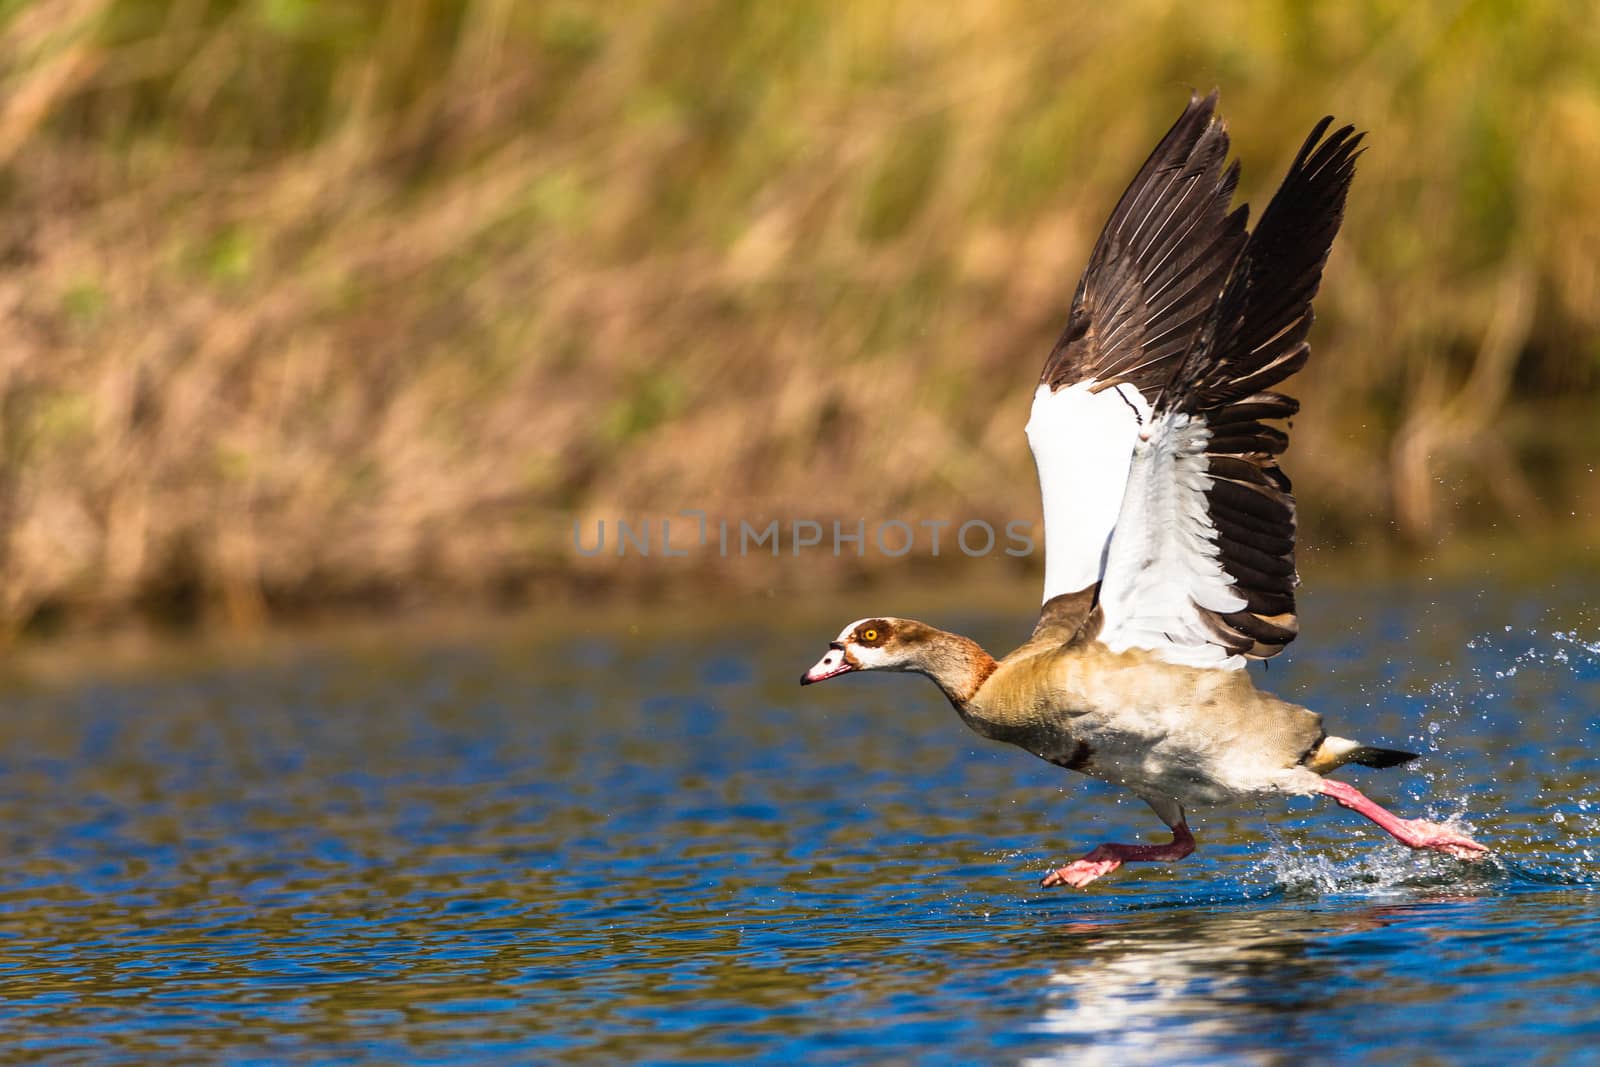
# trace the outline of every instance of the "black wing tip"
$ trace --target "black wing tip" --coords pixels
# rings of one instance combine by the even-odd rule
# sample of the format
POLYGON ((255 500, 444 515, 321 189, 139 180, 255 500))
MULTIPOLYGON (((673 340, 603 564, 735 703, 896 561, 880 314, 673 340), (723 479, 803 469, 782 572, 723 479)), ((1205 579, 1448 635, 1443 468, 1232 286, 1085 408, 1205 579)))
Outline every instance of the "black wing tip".
POLYGON ((1193 165, 1197 156, 1203 155, 1208 149, 1215 152, 1219 159, 1226 158, 1230 146, 1225 122, 1217 113, 1219 93, 1215 90, 1203 97, 1193 90, 1184 110, 1161 137, 1125 191, 1108 222, 1108 230, 1141 190, 1170 168, 1182 169, 1193 165))
POLYGON ((1355 175, 1355 162, 1364 151, 1365 132, 1348 123, 1333 129, 1335 118, 1327 114, 1316 122, 1250 235, 1238 267, 1218 305, 1218 332, 1215 344, 1193 353, 1179 369, 1177 386, 1167 398, 1168 405, 1213 411, 1277 384, 1300 370, 1310 357, 1306 340, 1314 315, 1311 303, 1320 285, 1323 268, 1344 217, 1346 200, 1355 175))
POLYGON ((1303 143, 1285 179, 1285 185, 1296 176, 1309 173, 1318 174, 1330 169, 1347 185, 1354 172, 1354 163, 1366 150, 1365 142, 1367 131, 1358 130, 1354 124, 1347 123, 1328 135, 1327 131, 1334 121, 1333 115, 1326 115, 1315 124, 1303 143))
POLYGON ((1202 115, 1209 119, 1215 116, 1220 100, 1220 88, 1214 87, 1208 92, 1202 96, 1198 88, 1191 86, 1189 100, 1179 121, 1180 125, 1183 121, 1202 115))
POLYGON ((1172 375, 1183 350, 1180 343, 1201 324, 1194 287, 1205 280, 1208 270, 1224 278, 1247 237, 1247 209, 1229 210, 1239 178, 1239 162, 1229 160, 1230 145, 1225 124, 1217 115, 1218 89, 1203 96, 1192 90, 1187 106, 1154 147, 1120 197, 1094 244, 1065 327, 1045 362, 1038 381, 1056 390, 1093 373, 1100 381, 1126 380, 1143 389, 1159 390, 1172 375), (1137 329, 1119 337, 1107 324, 1128 307, 1115 304, 1093 308, 1095 292, 1143 295, 1145 285, 1168 297, 1160 307, 1161 321, 1144 316, 1137 329), (1102 334, 1096 342, 1085 341, 1091 319, 1097 319, 1102 334), (1183 226, 1189 219, 1203 224, 1198 231, 1183 226), (1166 348, 1145 347, 1152 338, 1166 348), (1188 289, 1173 283, 1190 278, 1188 289))

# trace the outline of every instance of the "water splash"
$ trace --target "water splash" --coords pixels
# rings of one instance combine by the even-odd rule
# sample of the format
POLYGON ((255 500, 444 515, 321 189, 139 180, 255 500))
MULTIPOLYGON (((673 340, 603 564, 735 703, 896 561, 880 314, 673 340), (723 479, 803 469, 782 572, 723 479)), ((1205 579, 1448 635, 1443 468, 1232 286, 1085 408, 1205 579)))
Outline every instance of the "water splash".
POLYGON ((1503 885, 1508 881, 1509 868, 1498 858, 1468 862, 1433 853, 1416 853, 1398 846, 1383 845, 1343 858, 1329 851, 1290 845, 1270 848, 1251 873, 1253 878, 1267 881, 1286 896, 1352 895, 1398 896, 1446 888, 1457 891, 1503 885))
POLYGON ((1552 747, 1570 751, 1573 740, 1587 735, 1594 723, 1585 720, 1598 702, 1573 698, 1600 678, 1600 642, 1571 629, 1521 629, 1510 625, 1466 640, 1463 655, 1446 677, 1425 681, 1403 694, 1423 711, 1408 741, 1422 752, 1441 756, 1418 766, 1404 788, 1408 811, 1476 836, 1494 850, 1488 859, 1466 862, 1385 843, 1351 855, 1346 847, 1288 839, 1273 828, 1271 845, 1251 874, 1287 894, 1389 894, 1448 887, 1463 890, 1522 885, 1600 887, 1600 804, 1582 794, 1592 788, 1592 774, 1551 754, 1552 747), (1557 746, 1535 740, 1540 733, 1563 742, 1557 746), (1517 768, 1516 775, 1494 775, 1498 767, 1517 768))

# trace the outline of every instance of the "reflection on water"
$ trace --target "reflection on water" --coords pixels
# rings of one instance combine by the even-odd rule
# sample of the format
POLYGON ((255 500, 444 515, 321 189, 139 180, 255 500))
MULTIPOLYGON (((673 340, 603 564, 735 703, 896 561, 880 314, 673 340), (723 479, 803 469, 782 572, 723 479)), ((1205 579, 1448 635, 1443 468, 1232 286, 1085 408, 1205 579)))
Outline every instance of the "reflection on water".
MULTIPOLYGON (((1063 955, 1077 958, 1074 964, 1049 974, 1042 1015, 1034 1029, 1063 1039, 1060 1048, 1029 1058, 1031 1062, 1111 1063, 1200 1058, 1271 1031, 1279 1020, 1316 1008, 1320 992, 1337 974, 1336 966, 1307 952, 1311 941, 1330 932, 1308 913, 1270 909, 1145 917, 1143 922, 1085 923, 1057 934, 1063 955)), ((1343 918, 1338 924, 1348 930, 1351 919, 1343 918)))
MULTIPOLYGON (((1305 801, 1197 815, 1200 852, 1180 866, 1131 869, 1082 892, 1038 892, 1040 872, 1101 840, 1155 833, 1144 805, 968 734, 930 688, 874 676, 801 691, 792 682, 826 628, 723 625, 630 635, 627 625, 539 638, 510 631, 460 644, 330 648, 244 665, 202 657, 64 682, 9 681, 0 732, 0 989, 1 1042, 13 1057, 143 1062, 155 1056, 463 1061, 770 1058, 811 1062, 898 1059, 1100 1062, 1259 1061, 1347 1056, 1491 1059, 1533 1048, 1558 1061, 1592 1046, 1600 1003, 1588 974, 1600 820, 1592 809, 1600 659, 1579 589, 1523 597, 1395 591, 1308 603, 1307 620, 1351 619, 1351 633, 1299 649, 1269 679, 1354 734, 1441 750, 1414 773, 1357 772, 1364 788, 1412 812, 1463 816, 1498 852, 1488 865, 1404 852, 1351 814, 1305 801)), ((952 619, 997 647, 1016 637, 1008 620, 952 619)))
MULTIPOLYGON (((1376 905, 1328 912, 1270 907, 1138 916, 1128 920, 1071 924, 1053 936, 1063 955, 1075 961, 1050 973, 1041 1018, 1033 1029, 1060 1039, 1058 1047, 1027 1056, 1027 1063, 1108 1063, 1192 1061, 1221 1056, 1274 1061, 1287 1049, 1331 1057, 1351 1047, 1350 1035, 1332 1025, 1327 1009, 1343 983, 1344 961, 1323 946, 1403 941, 1393 935, 1425 910, 1411 905, 1376 905)), ((1393 1050, 1388 1035, 1380 1047, 1393 1050)))

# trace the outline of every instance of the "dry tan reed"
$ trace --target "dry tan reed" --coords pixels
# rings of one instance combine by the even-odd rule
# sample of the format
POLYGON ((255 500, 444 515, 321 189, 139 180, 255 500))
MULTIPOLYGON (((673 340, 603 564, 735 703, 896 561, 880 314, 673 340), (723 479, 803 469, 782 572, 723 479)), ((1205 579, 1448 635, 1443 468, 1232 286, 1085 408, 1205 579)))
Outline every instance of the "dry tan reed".
POLYGON ((1530 529, 1594 515, 1592 403, 1600 372, 1600 19, 1567 2, 1190 5, 1167 0, 1085 6, 968 0, 947 4, 678 2, 53 0, 12 6, 0 32, 1 302, 8 324, 0 375, 0 624, 114 614, 138 604, 214 609, 241 625, 293 604, 438 593, 522 597, 555 584, 671 582, 685 570, 574 556, 570 522, 698 507, 730 516, 1031 518, 1037 509, 1020 428, 1037 366, 1059 326, 1089 243, 1126 179, 1192 88, 1218 87, 1258 206, 1312 122, 1328 110, 1371 131, 1344 234, 1330 268, 1289 466, 1303 491, 1308 533, 1326 543, 1403 536, 1426 546, 1465 528, 1511 523, 1530 529))

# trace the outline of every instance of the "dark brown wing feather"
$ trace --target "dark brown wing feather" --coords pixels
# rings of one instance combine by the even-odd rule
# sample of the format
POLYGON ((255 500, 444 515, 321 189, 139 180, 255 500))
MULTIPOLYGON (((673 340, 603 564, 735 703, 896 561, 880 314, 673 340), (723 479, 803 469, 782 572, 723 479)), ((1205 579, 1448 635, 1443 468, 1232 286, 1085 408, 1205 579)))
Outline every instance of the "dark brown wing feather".
POLYGON ((1105 384, 1132 382, 1153 405, 1164 385, 1173 379, 1222 290, 1244 244, 1246 208, 1227 213, 1239 173, 1237 164, 1225 167, 1229 144, 1224 123, 1213 117, 1218 96, 1195 97, 1156 148, 1119 201, 1096 244, 1074 298, 1067 326, 1047 360, 1040 380, 1055 389, 1093 378, 1105 384))
POLYGON ((1056 646, 1092 639, 1098 632, 1102 619, 1097 603, 1099 582, 1085 589, 1053 597, 1042 605, 1040 617, 1026 645, 1042 644, 1056 646))
POLYGON ((1289 442, 1286 433, 1260 420, 1289 418, 1299 409, 1295 399, 1268 390, 1301 368, 1310 354, 1306 338, 1313 320, 1312 305, 1329 251, 1340 226, 1362 136, 1348 125, 1323 138, 1332 118, 1325 118, 1314 128, 1249 239, 1215 309, 1215 318, 1201 330, 1157 407, 1203 418, 1211 434, 1206 453, 1213 482, 1206 495, 1222 565, 1248 606, 1234 613, 1204 612, 1220 643, 1237 653, 1263 659, 1279 653, 1298 633, 1294 594, 1298 579, 1294 565, 1295 503, 1289 480, 1276 463, 1289 442))

